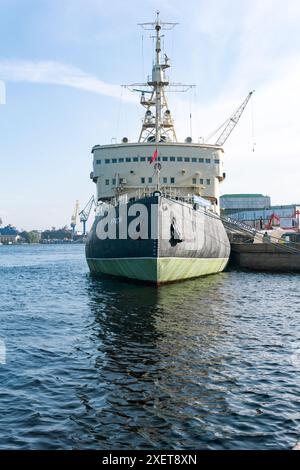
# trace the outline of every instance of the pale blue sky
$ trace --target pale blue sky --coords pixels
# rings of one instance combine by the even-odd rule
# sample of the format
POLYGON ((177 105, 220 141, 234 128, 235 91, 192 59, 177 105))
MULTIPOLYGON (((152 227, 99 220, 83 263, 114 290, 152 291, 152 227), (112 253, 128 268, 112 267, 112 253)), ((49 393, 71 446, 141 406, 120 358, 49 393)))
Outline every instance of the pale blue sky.
POLYGON ((230 115, 251 89, 256 88, 255 97, 225 148, 225 165, 228 178, 221 192, 262 192, 270 195, 274 203, 300 202, 298 177, 300 169, 299 119, 300 89, 300 3, 296 0, 242 0, 167 0, 163 1, 133 0, 124 1, 80 0, 0 0, 0 79, 6 83, 6 105, 0 106, 0 215, 4 222, 28 229, 68 225, 76 198, 83 206, 95 189, 88 176, 92 168, 90 149, 95 144, 110 143, 112 137, 127 135, 133 141, 137 139, 142 111, 133 96, 121 99, 120 84, 142 81, 151 70, 152 44, 148 33, 142 34, 136 23, 154 20, 156 8, 160 10, 162 20, 181 23, 165 40, 166 51, 174 64, 170 73, 172 80, 197 84, 197 93, 172 98, 179 136, 182 140, 189 132, 188 115, 191 101, 193 116, 193 138, 207 135, 230 115), (256 151, 252 153, 252 115, 254 119, 256 151))

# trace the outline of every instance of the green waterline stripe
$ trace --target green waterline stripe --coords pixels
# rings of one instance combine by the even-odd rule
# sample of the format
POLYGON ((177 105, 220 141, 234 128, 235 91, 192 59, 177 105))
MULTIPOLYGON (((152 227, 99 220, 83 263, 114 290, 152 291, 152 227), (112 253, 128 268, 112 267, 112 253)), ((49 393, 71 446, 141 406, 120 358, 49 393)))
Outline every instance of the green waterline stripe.
POLYGON ((223 271, 228 261, 228 258, 194 258, 172 257, 159 258, 155 257, 134 257, 130 258, 86 258, 91 271, 97 273, 102 273, 158 283, 165 282, 169 282, 212 274, 223 271))

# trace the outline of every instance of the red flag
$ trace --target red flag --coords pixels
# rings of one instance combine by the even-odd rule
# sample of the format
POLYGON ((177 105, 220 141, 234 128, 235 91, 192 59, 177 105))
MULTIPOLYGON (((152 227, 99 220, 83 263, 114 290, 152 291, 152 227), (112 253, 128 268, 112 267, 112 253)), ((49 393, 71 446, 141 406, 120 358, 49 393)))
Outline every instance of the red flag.
POLYGON ((158 155, 158 151, 156 147, 156 150, 155 150, 153 155, 149 163, 151 164, 154 160, 155 161, 158 155))

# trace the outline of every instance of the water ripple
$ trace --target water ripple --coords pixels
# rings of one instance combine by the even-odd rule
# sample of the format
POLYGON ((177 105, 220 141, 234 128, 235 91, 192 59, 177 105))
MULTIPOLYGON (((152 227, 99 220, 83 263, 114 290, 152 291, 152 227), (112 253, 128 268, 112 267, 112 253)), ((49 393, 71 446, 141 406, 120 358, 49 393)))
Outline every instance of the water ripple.
POLYGON ((297 275, 245 273, 233 271, 157 289, 109 279, 94 279, 88 274, 82 246, 35 246, 5 247, 0 248, 0 342, 2 354, 0 364, 0 449, 255 449, 289 449, 300 439, 300 311, 298 300, 299 279, 297 275))

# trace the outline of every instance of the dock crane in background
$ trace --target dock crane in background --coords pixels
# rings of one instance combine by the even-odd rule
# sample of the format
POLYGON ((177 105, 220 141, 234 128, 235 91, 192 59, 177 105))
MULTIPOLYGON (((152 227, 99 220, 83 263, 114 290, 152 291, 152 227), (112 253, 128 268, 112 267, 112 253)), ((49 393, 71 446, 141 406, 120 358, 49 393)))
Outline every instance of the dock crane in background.
POLYGON ((205 140, 208 141, 222 129, 223 129, 217 140, 214 145, 223 146, 226 141, 236 126, 240 119, 250 99, 254 92, 253 89, 247 96, 243 102, 235 112, 220 126, 205 140))
POLYGON ((96 208, 96 202, 94 196, 92 196, 87 203, 84 208, 79 212, 80 222, 84 223, 83 224, 83 236, 87 235, 86 234, 86 223, 89 217, 93 206, 95 205, 96 208))
POLYGON ((79 209, 79 202, 80 201, 76 200, 75 206, 71 219, 71 225, 70 223, 72 230, 72 238, 74 238, 75 233, 75 229, 77 224, 79 209))

